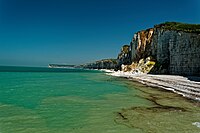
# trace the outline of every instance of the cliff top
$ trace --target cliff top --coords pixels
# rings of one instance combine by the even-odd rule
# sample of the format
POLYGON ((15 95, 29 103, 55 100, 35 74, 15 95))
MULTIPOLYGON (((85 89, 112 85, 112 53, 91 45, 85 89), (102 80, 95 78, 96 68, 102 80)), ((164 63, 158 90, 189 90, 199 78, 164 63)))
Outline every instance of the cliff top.
POLYGON ((181 31, 192 33, 200 33, 200 24, 189 24, 177 22, 164 22, 166 23, 162 23, 158 25, 153 26, 156 28, 161 28, 166 30, 170 30, 181 31))

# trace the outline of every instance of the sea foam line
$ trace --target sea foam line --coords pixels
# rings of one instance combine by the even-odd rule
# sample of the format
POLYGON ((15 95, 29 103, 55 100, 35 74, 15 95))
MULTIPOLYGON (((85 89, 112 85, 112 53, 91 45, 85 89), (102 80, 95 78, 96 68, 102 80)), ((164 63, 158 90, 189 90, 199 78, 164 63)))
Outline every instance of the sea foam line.
POLYGON ((193 123, 192 124, 192 125, 197 126, 199 129, 200 127, 200 122, 195 122, 193 123))

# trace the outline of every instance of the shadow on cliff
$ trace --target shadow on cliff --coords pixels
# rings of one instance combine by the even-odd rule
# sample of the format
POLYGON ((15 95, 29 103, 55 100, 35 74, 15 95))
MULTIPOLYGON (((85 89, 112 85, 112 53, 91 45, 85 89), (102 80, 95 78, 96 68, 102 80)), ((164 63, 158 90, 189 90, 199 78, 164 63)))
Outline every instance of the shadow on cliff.
POLYGON ((167 62, 161 63, 163 64, 156 62, 155 66, 153 67, 149 73, 149 74, 160 75, 164 74, 169 75, 177 75, 185 77, 189 80, 191 81, 200 82, 200 75, 198 74, 194 75, 190 75, 189 77, 189 75, 177 74, 171 74, 169 70, 169 63, 167 62))
POLYGON ((150 71, 149 74, 169 74, 169 65, 168 61, 167 61, 160 63, 156 61, 154 62, 156 62, 154 66, 150 71))
POLYGON ((188 80, 199 82, 200 82, 200 77, 194 76, 186 76, 184 77, 188 78, 188 80))

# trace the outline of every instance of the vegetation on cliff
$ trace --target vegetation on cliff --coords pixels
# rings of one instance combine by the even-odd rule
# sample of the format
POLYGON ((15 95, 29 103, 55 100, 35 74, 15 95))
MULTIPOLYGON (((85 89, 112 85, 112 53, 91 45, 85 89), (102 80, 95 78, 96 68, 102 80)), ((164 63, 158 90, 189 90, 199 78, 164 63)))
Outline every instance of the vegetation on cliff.
POLYGON ((191 33, 200 33, 200 24, 189 24, 177 22, 164 22, 166 23, 162 23, 158 25, 155 25, 155 28, 161 28, 166 30, 170 30, 181 31, 191 33))

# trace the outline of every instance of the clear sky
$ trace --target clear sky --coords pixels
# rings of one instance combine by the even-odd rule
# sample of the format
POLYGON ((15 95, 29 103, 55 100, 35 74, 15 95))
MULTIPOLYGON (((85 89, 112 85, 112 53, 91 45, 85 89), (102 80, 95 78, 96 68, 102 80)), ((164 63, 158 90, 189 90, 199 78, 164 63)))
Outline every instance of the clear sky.
POLYGON ((47 66, 48 63, 56 63, 79 64, 93 61, 105 58, 116 58, 121 46, 125 44, 129 44, 134 33, 140 30, 148 28, 165 21, 175 21, 189 23, 200 23, 200 4, 199 0, 0 0, 0 65, 40 66, 47 66))

